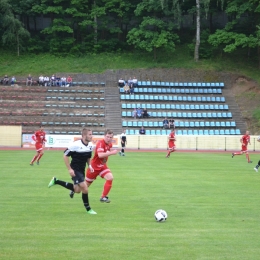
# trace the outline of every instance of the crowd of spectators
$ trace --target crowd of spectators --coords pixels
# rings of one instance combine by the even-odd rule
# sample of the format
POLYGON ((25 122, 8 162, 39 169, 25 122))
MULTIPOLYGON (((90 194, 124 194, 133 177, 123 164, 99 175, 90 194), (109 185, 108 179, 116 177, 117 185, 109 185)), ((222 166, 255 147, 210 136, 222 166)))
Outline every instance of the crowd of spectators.
POLYGON ((132 112, 132 117, 136 118, 134 119, 139 118, 147 118, 151 115, 149 115, 146 108, 143 109, 139 107, 136 109, 135 107, 134 110, 132 112))
MULTIPOLYGON (((51 77, 47 76, 40 75, 38 79, 39 80, 34 80, 31 74, 29 74, 25 81, 26 85, 27 86, 31 86, 35 83, 39 85, 40 86, 53 86, 66 87, 70 87, 72 84, 72 77, 68 75, 67 79, 64 75, 63 77, 56 76, 54 73, 51 77)), ((16 80, 15 76, 12 76, 10 81, 8 75, 5 75, 0 81, 1 84, 4 85, 9 85, 14 86, 14 84, 17 84, 17 80, 16 80)))
POLYGON ((128 80, 123 80, 125 79, 121 78, 118 80, 118 87, 119 87, 124 89, 124 93, 127 94, 134 94, 134 90, 137 86, 138 88, 138 80, 134 76, 132 80, 131 76, 128 80))

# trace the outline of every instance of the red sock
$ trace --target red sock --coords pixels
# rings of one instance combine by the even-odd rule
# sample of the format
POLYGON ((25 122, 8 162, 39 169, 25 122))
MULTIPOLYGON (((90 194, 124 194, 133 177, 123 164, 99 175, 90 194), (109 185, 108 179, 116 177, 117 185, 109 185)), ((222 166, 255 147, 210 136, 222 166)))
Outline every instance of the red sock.
POLYGON ((40 154, 37 159, 38 163, 39 162, 41 158, 43 155, 44 154, 40 154))
POLYGON ((31 163, 31 165, 34 161, 35 162, 39 155, 35 155, 32 160, 31 163))
POLYGON ((103 193, 102 194, 102 198, 107 196, 109 192, 112 187, 112 180, 106 180, 105 184, 104 185, 103 193))

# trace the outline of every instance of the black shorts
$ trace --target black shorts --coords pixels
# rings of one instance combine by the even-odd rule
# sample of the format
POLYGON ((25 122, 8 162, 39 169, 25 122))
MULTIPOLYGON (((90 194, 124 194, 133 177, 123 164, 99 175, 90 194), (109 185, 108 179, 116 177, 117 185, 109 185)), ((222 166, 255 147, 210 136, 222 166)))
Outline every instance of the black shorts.
POLYGON ((74 185, 80 184, 81 183, 85 181, 85 179, 84 170, 83 172, 75 170, 74 169, 75 177, 72 177, 73 183, 74 181, 74 185))
POLYGON ((125 142, 121 142, 121 147, 125 147, 125 142))

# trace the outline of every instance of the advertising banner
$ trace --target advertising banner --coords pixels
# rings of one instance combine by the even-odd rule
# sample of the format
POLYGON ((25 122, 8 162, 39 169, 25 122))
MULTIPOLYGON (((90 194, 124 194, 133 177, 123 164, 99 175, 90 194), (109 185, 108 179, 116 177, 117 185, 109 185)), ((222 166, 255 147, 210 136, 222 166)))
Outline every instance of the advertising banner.
MULTIPOLYGON (((45 143, 45 147, 48 148, 67 148, 70 143, 79 139, 81 139, 81 136, 79 135, 46 135, 46 138, 47 142, 45 143)), ((23 134, 22 139, 22 147, 25 148, 35 148, 35 143, 32 138, 33 134, 23 134)), ((93 136, 92 141, 93 144, 96 144, 98 140, 102 140, 103 138, 102 134, 101 136, 93 136)), ((119 145, 119 137, 115 136, 113 139, 113 147, 118 147, 119 145)))

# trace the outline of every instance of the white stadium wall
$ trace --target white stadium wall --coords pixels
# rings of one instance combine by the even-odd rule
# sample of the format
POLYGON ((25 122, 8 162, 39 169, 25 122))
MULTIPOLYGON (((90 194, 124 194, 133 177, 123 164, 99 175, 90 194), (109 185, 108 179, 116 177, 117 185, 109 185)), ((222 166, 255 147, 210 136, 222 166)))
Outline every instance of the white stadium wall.
MULTIPOLYGON (((176 148, 182 150, 215 150, 219 151, 234 150, 240 150, 241 146, 240 141, 241 136, 227 136, 223 135, 219 136, 213 135, 215 136, 191 136, 187 135, 187 136, 181 135, 183 136, 176 136, 176 148)), ((127 148, 134 149, 167 149, 167 136, 157 135, 127 135, 127 148)), ((46 137, 47 141, 45 145, 47 147, 58 148, 62 148, 67 147, 69 143, 81 137, 78 135, 47 135, 46 137)), ((34 148, 34 143, 31 137, 32 135, 23 135, 22 142, 22 146, 25 148, 34 148)), ((249 151, 260 151, 260 142, 257 142, 257 136, 251 136, 251 145, 248 146, 249 151)), ((120 147, 120 135, 114 137, 113 144, 114 147, 120 147)), ((14 139, 9 136, 3 139, 8 140, 5 144, 7 146, 12 146, 11 140, 14 139)), ((93 143, 95 143, 99 140, 103 138, 103 136, 93 136, 93 143)), ((8 134, 10 134, 12 130, 8 130, 8 134)))
POLYGON ((20 126, 0 126, 0 146, 15 147, 21 147, 22 143, 22 127, 20 126))

